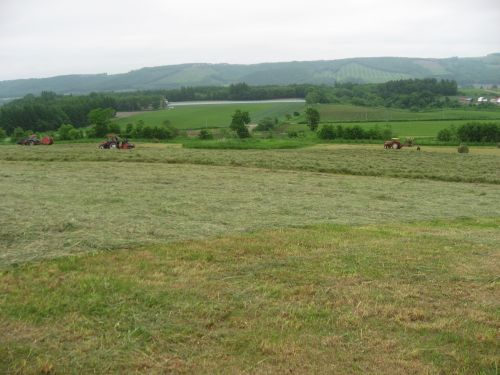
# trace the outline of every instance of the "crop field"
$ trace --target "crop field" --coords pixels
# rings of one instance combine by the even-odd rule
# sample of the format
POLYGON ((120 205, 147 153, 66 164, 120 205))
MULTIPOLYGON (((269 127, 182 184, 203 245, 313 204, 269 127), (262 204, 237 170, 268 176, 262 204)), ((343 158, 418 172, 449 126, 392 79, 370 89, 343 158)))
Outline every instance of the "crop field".
POLYGON ((253 123, 265 117, 275 117, 282 118, 287 114, 291 114, 295 111, 302 111, 304 108, 304 103, 295 103, 290 103, 227 104, 213 105, 205 105, 179 106, 169 110, 151 111, 141 113, 128 117, 118 119, 117 123, 124 127, 128 123, 135 123, 141 119, 145 124, 153 126, 160 125, 166 120, 170 120, 171 125, 179 129, 191 129, 228 127, 231 121, 231 116, 237 108, 249 112, 253 123))
MULTIPOLYGON (((354 105, 322 104, 317 106, 321 116, 321 123, 346 123, 353 122, 357 125, 366 128, 390 126, 395 136, 406 137, 435 138, 439 131, 452 125, 459 126, 473 120, 481 120, 500 121, 500 110, 480 110, 468 108, 450 109, 421 112, 412 112, 407 110, 352 106, 354 105)), ((261 119, 265 117, 276 117, 284 121, 286 114, 292 114, 296 111, 302 114, 298 117, 293 117, 284 128, 291 130, 307 130, 307 125, 297 123, 306 121, 303 114, 305 103, 265 103, 263 104, 236 104, 180 106, 170 110, 151 111, 133 114, 130 116, 117 118, 115 121, 123 127, 129 123, 136 123, 141 119, 146 125, 153 126, 161 125, 167 119, 175 127, 182 130, 209 128, 223 128, 229 126, 232 115, 236 109, 249 111, 253 123, 257 123, 261 119)))
MULTIPOLYGON (((471 121, 471 120, 417 120, 413 121, 393 121, 389 122, 379 121, 367 121, 352 123, 340 123, 348 127, 353 126, 358 126, 364 129, 368 129, 376 127, 382 129, 389 127, 395 136, 402 137, 435 138, 441 129, 448 129, 452 126, 458 127, 471 121)), ((306 124, 293 124, 284 126, 285 130, 305 131, 309 130, 306 124)), ((500 123, 500 120, 482 120, 480 121, 495 122, 500 123)))
POLYGON ((186 149, 174 144, 138 144, 135 150, 97 150, 93 144, 57 144, 45 147, 0 146, 0 374, 220 373, 274 373, 495 374, 498 368, 500 305, 498 271, 500 264, 500 148, 472 148, 469 154, 454 153, 445 147, 385 151, 373 145, 322 145, 290 150, 210 150, 186 149))
POLYGON ((475 108, 470 108, 466 107, 454 109, 432 110, 421 112, 413 112, 408 110, 382 107, 377 108, 338 104, 321 104, 316 107, 319 110, 322 122, 373 121, 379 121, 440 120, 477 120, 500 119, 500 109, 479 110, 475 108))

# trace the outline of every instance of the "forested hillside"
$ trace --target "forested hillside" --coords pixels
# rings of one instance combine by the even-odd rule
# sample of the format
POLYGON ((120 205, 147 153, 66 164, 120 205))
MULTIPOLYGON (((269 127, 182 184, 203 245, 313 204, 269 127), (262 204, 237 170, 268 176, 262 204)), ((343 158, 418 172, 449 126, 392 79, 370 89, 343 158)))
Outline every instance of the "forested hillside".
POLYGON ((455 80, 460 86, 476 84, 500 84, 500 52, 485 57, 436 59, 385 57, 369 58, 358 58, 324 61, 310 61, 254 64, 250 65, 220 64, 186 64, 144 68, 121 74, 71 75, 39 79, 31 79, 0 81, 0 98, 10 98, 23 96, 29 93, 38 94, 44 91, 52 91, 60 94, 71 93, 85 93, 101 91, 117 91, 171 89, 186 86, 226 86, 232 83, 244 82, 250 85, 328 84, 351 82, 356 83, 380 83, 394 80, 416 78, 433 78, 455 80))

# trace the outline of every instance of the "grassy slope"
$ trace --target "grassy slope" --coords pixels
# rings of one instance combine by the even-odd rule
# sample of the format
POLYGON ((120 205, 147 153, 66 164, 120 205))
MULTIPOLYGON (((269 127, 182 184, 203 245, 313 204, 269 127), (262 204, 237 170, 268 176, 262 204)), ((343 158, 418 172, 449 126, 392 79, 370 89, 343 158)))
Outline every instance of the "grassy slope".
POLYGON ((117 120, 118 123, 123 126, 128 123, 135 123, 140 120, 151 126, 160 125, 166 120, 170 121, 172 125, 179 129, 198 129, 206 127, 228 127, 231 121, 231 116, 237 108, 249 112, 253 123, 265 117, 284 117, 285 114, 291 114, 295 111, 301 111, 305 108, 303 103, 260 103, 258 104, 233 104, 211 105, 178 106, 171 110, 166 110, 146 112, 117 120))
POLYGON ((0 373, 49 373, 79 374, 86 373, 246 373, 439 374, 495 374, 498 367, 498 336, 499 307, 498 268, 500 264, 498 219, 466 220, 350 227, 325 225, 302 229, 275 230, 209 240, 148 247, 133 251, 109 252, 78 258, 72 257, 14 268, 0 275, 0 373))

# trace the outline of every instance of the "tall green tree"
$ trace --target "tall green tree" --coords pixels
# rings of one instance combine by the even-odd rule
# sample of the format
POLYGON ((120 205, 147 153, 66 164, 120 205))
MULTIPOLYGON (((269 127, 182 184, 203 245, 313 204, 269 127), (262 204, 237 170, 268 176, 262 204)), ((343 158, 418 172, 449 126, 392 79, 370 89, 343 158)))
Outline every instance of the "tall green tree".
POLYGON ((111 120, 114 116, 116 112, 113 108, 97 108, 90 111, 88 115, 88 120, 90 124, 94 125, 95 132, 95 136, 102 137, 106 135, 109 131, 109 127, 111 120))
POLYGON ((307 124, 312 131, 316 130, 320 121, 320 115, 318 110, 314 108, 310 107, 305 111, 305 112, 307 124))
POLYGON ((251 121, 250 116, 248 111, 242 111, 238 109, 232 116, 232 120, 230 125, 230 129, 236 132, 239 138, 247 138, 251 136, 246 126, 251 121))

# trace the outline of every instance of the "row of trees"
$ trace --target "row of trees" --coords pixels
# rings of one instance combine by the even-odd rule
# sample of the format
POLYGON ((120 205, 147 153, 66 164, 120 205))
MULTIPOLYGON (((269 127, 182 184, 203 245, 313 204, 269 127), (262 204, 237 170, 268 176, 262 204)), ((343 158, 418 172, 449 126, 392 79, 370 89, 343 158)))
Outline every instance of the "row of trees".
POLYGON ((452 126, 449 128, 443 129, 438 133, 437 140, 445 142, 453 141, 466 142, 476 142, 480 143, 485 142, 491 143, 500 142, 500 124, 496 123, 491 123, 472 122, 456 127, 452 126))
POLYGON ((0 107, 0 126, 10 135, 17 126, 25 130, 44 131, 55 130, 63 124, 71 123, 76 128, 85 127, 91 124, 88 116, 90 111, 97 108, 111 108, 116 111, 131 111, 164 108, 166 99, 173 101, 206 100, 259 100, 289 98, 305 98, 309 104, 322 103, 347 103, 368 106, 384 106, 413 109, 418 109, 456 105, 454 101, 449 101, 448 96, 457 95, 457 86, 455 81, 428 79, 395 81, 379 84, 361 84, 347 83, 330 86, 323 85, 251 86, 244 83, 233 84, 228 87, 185 87, 169 90, 149 90, 145 91, 80 95, 60 95, 50 92, 44 92, 39 96, 29 95, 0 107))
POLYGON ((454 96, 458 94, 457 85, 455 81, 448 80, 424 79, 410 79, 406 80, 391 81, 379 84, 360 84, 350 83, 338 84, 334 86, 319 86, 310 88, 307 93, 306 100, 309 104, 320 103, 348 103, 363 106, 379 106, 394 107, 415 110, 419 110, 429 108, 435 108, 459 106, 459 102, 449 100, 448 96, 454 96))
POLYGON ((335 125, 328 124, 321 127, 318 132, 318 138, 326 140, 340 139, 353 140, 367 139, 376 140, 384 140, 389 139, 393 136, 391 128, 387 127, 383 128, 376 126, 374 128, 366 129, 356 125, 351 127, 344 127, 341 125, 335 125))

